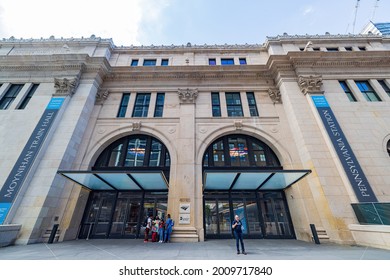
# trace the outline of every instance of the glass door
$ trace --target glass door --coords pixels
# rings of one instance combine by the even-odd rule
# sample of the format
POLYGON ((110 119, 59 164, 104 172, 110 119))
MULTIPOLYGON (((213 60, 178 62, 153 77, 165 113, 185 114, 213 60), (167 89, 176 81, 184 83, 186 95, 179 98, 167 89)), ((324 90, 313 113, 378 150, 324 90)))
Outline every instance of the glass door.
POLYGON ((207 237, 212 238, 228 238, 232 236, 231 223, 230 204, 228 199, 221 198, 209 198, 205 199, 205 203, 204 207, 205 211, 204 216, 205 232, 207 237))

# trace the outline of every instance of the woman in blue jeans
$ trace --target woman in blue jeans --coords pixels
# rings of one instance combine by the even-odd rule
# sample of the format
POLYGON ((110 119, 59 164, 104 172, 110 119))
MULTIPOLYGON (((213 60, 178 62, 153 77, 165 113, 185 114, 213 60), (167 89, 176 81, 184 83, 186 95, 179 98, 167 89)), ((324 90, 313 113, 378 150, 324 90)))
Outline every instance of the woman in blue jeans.
POLYGON ((237 254, 240 254, 239 245, 239 240, 241 244, 242 253, 245 255, 247 254, 245 251, 243 239, 242 234, 243 236, 242 229, 243 225, 241 221, 238 216, 239 215, 235 215, 235 219, 232 224, 232 226, 236 240, 237 254))

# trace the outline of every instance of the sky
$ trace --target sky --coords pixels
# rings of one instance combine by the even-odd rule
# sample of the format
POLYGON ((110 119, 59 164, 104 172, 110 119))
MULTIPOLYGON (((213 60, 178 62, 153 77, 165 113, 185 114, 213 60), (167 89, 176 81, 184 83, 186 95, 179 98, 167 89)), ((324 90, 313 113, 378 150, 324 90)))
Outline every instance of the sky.
POLYGON ((390 22, 390 0, 360 0, 355 22, 356 0, 245 0, 113 0, 109 1, 89 0, 0 0, 0 39, 12 37, 28 39, 48 38, 52 35, 56 38, 77 38, 95 36, 103 38, 111 38, 116 46, 145 45, 180 45, 190 43, 199 45, 204 44, 263 44, 268 36, 276 36, 285 33, 290 35, 319 34, 336 34, 359 33, 370 20, 374 22, 390 22))

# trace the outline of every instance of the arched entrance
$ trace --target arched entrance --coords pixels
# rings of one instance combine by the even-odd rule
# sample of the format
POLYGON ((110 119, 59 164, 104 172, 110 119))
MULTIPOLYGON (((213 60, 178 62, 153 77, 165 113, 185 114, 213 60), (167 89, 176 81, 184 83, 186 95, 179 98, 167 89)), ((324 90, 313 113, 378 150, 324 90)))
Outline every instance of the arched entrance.
POLYGON ((85 209, 79 233, 79 238, 137 238, 143 235, 144 228, 142 225, 145 218, 151 214, 165 219, 167 208, 167 201, 170 164, 170 155, 164 144, 156 138, 145 135, 130 135, 117 140, 107 147, 99 156, 90 171, 62 171, 58 173, 91 190, 87 205, 85 209))
POLYGON ((263 142, 253 137, 239 134, 234 134, 221 137, 214 141, 206 150, 203 159, 203 186, 204 208, 204 220, 205 238, 230 238, 232 234, 231 223, 235 214, 239 215, 244 225, 244 232, 248 238, 295 238, 294 232, 284 192, 285 188, 290 186, 308 174, 310 170, 284 170, 275 154, 270 147, 263 142))

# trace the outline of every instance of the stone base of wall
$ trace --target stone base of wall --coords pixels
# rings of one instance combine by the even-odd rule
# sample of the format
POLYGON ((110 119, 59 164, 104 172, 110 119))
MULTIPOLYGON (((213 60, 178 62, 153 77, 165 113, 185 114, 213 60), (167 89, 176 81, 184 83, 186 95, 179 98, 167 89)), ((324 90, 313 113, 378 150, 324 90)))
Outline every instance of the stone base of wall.
POLYGON ((351 224, 349 227, 355 240, 357 245, 374 247, 379 248, 386 249, 390 249, 390 226, 386 225, 364 225, 351 224))
POLYGON ((4 247, 6 246, 13 245, 17 237, 22 225, 18 224, 10 224, 8 225, 0 225, 0 247, 4 247))

